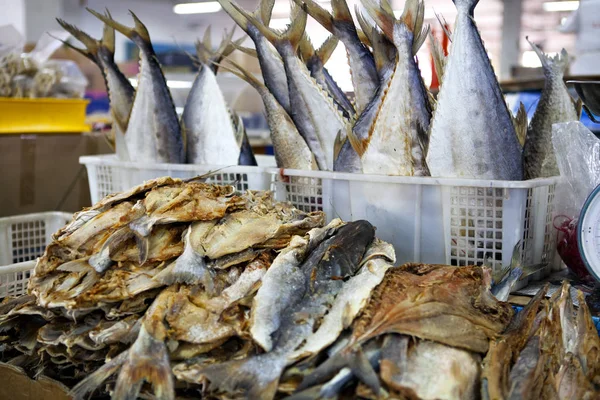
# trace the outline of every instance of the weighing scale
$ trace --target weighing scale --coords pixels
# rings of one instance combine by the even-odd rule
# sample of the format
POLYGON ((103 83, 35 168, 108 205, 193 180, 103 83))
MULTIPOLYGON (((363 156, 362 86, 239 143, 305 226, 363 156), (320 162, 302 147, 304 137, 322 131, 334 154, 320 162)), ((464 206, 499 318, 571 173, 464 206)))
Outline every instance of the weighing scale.
MULTIPOLYGON (((589 273, 598 281, 600 281, 600 184, 592 192, 588 197, 581 211, 579 219, 579 227, 577 236, 580 255, 589 273)), ((572 83, 584 104, 584 108, 593 122, 599 122, 594 118, 594 114, 600 115, 600 81, 569 81, 566 83, 572 83)))

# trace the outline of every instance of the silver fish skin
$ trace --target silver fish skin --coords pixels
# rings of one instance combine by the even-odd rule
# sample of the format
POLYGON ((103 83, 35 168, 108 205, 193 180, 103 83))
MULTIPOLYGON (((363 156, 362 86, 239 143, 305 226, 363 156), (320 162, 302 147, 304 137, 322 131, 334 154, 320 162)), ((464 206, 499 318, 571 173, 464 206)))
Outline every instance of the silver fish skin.
POLYGON ((494 296, 500 301, 507 301, 511 291, 523 273, 523 269, 516 267, 509 272, 501 281, 496 284, 492 286, 491 291, 494 296))
POLYGON ((238 165, 240 154, 240 149, 229 109, 219 87, 213 70, 207 65, 202 65, 188 96, 181 120, 182 129, 186 140, 186 158, 188 163, 216 165, 238 165))
POLYGON ((134 29, 127 27, 106 16, 92 10, 87 10, 106 24, 128 37, 140 48, 140 72, 138 76, 138 86, 133 104, 125 137, 125 141, 131 161, 170 163, 185 163, 185 145, 172 98, 163 73, 152 46, 147 28, 143 24, 135 14, 131 13, 135 23, 134 29))
POLYGON ((307 18, 306 12, 296 6, 292 11, 292 23, 286 32, 279 34, 270 29, 250 15, 239 9, 261 32, 268 39, 273 43, 283 60, 287 78, 291 104, 296 105, 292 109, 291 116, 298 130, 305 140, 312 152, 320 170, 333 170, 334 146, 337 137, 340 133, 345 138, 347 132, 350 128, 349 122, 338 109, 330 96, 310 75, 309 71, 296 54, 298 45, 303 36, 307 18))
MULTIPOLYGON (((287 81, 283 64, 281 58, 274 47, 246 17, 237 10, 229 0, 218 0, 223 8, 230 16, 248 35, 254 43, 257 56, 265 84, 271 93, 288 114, 290 111, 290 101, 287 81)), ((274 0, 261 0, 257 10, 252 14, 263 23, 267 25, 270 21, 274 0)))
MULTIPOLYGON (((93 61, 101 70, 105 83, 110 103, 110 111, 115 123, 115 144, 117 154, 121 160, 129 160, 129 155, 125 143, 123 134, 126 132, 133 103, 135 91, 131 83, 123 73, 119 69, 114 60, 115 42, 114 28, 107 25, 104 26, 103 36, 102 40, 97 40, 93 38, 73 25, 69 24, 63 20, 57 19, 58 23, 78 40, 84 44, 85 49, 78 48, 67 42, 65 44, 93 61)), ((109 18, 111 14, 107 12, 109 18)))
POLYGON ((552 125, 556 123, 575 121, 579 120, 574 103, 563 80, 564 72, 568 65, 568 53, 563 49, 559 56, 550 57, 542 52, 536 44, 530 43, 542 63, 545 77, 545 84, 534 115, 528 127, 526 140, 523 151, 525 179, 532 179, 544 177, 558 176, 560 173, 557 165, 552 142, 552 125))
POLYGON ((428 176, 429 172, 425 160, 425 146, 423 139, 429 127, 430 106, 428 96, 422 84, 420 72, 413 56, 428 31, 421 32, 423 16, 413 8, 423 8, 423 3, 416 0, 406 3, 404 13, 400 20, 396 20, 393 15, 386 12, 372 1, 363 1, 364 6, 396 47, 398 55, 392 70, 388 71, 377 93, 349 135, 351 144, 361 157, 362 169, 364 173, 411 176, 428 176))
POLYGON ((432 176, 501 180, 519 180, 523 179, 522 149, 517 137, 512 118, 473 18, 473 11, 479 0, 454 0, 458 12, 455 25, 452 46, 446 62, 442 83, 431 123, 429 148, 426 160, 432 176))
POLYGON ((359 115, 371 100, 377 89, 379 82, 376 66, 372 54, 360 40, 349 9, 346 0, 333 0, 331 3, 333 11, 333 16, 313 0, 293 0, 299 5, 305 7, 308 13, 318 22, 342 41, 346 49, 355 96, 355 105, 356 111, 359 115))
POLYGON ((232 361, 206 367, 203 372, 206 377, 211 383, 229 391, 245 389, 248 398, 273 399, 280 376, 288 362, 288 356, 311 334, 316 323, 325 315, 336 295, 345 284, 342 280, 332 278, 353 276, 367 247, 374 238, 374 228, 366 221, 355 221, 342 226, 334 236, 320 243, 303 262, 298 271, 304 278, 299 279, 295 298, 284 312, 279 329, 274 334, 273 348, 270 352, 238 361, 232 361))
POLYGON ((304 138, 301 136, 291 118, 282 106, 268 88, 254 77, 238 65, 230 61, 235 68, 229 70, 253 86, 258 92, 262 99, 265 109, 267 117, 267 121, 270 128, 270 134, 273 145, 277 166, 283 168, 305 170, 316 170, 318 167, 314 157, 304 138))

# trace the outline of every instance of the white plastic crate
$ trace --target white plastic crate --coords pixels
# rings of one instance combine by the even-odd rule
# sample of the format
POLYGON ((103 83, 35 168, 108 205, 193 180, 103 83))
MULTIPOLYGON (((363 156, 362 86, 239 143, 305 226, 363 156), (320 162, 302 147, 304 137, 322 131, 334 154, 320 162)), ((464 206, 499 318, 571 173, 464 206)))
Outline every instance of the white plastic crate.
POLYGON ((92 203, 96 203, 108 194, 123 191, 140 184, 147 180, 165 176, 170 176, 174 178, 188 179, 211 172, 212 174, 206 182, 226 185, 234 185, 240 190, 270 190, 271 176, 266 169, 274 164, 272 156, 257 157, 257 161, 264 166, 225 166, 182 164, 150 164, 119 161, 114 154, 95 156, 80 156, 80 164, 84 164, 87 170, 92 203))
MULTIPOLYGON (((279 201, 289 201, 298 208, 307 211, 324 210, 328 219, 339 217, 345 220, 366 219, 377 227, 377 236, 393 244, 396 250, 398 264, 410 262, 438 263, 461 266, 486 263, 495 269, 510 264, 514 246, 521 240, 523 265, 549 263, 550 268, 529 277, 533 279, 541 278, 559 265, 556 250, 556 233, 552 225, 555 178, 540 179, 528 181, 499 181, 418 177, 397 177, 313 171, 278 170, 270 169, 273 179, 272 187, 279 201)), ((524 286, 528 281, 524 280, 519 285, 524 286)))
POLYGON ((73 214, 62 212, 45 212, 0 218, 0 298, 12 295, 18 295, 26 292, 27 283, 31 271, 35 265, 35 260, 42 255, 53 234, 71 220, 73 214))

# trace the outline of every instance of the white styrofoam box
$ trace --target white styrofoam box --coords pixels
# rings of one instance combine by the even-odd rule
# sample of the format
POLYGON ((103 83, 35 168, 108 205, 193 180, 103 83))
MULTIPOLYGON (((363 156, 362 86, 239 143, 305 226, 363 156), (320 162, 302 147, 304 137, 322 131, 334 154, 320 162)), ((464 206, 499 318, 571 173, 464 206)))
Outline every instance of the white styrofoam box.
POLYGON ((9 295, 17 295, 25 293, 30 273, 35 265, 35 260, 44 253, 46 247, 51 241, 51 236, 72 219, 72 214, 63 212, 45 212, 0 218, 0 299, 9 295))
MULTIPOLYGON (((346 220, 366 219, 376 227, 378 237, 393 244, 396 250, 397 264, 408 262, 438 263, 461 266, 485 263, 494 269, 510 265, 514 247, 520 240, 522 248, 522 266, 543 263, 555 264, 556 233, 552 225, 555 178, 540 179, 527 181, 500 181, 419 177, 397 177, 316 171, 272 170, 273 180, 272 187, 279 201, 289 201, 298 208, 307 211, 324 210, 329 220, 336 217, 346 220)), ((550 272, 552 267, 531 277, 535 280, 550 272)))
MULTIPOLYGON (((80 156, 80 164, 84 164, 87 169, 92 205, 107 195, 125 190, 151 179, 166 176, 176 178, 187 179, 206 174, 211 173, 207 181, 211 183, 236 186, 238 190, 269 190, 271 177, 263 166, 225 166, 182 164, 155 164, 128 162, 119 161, 114 154, 94 156, 80 156)), ((270 157, 258 157, 257 161, 269 166, 273 165, 270 157)))

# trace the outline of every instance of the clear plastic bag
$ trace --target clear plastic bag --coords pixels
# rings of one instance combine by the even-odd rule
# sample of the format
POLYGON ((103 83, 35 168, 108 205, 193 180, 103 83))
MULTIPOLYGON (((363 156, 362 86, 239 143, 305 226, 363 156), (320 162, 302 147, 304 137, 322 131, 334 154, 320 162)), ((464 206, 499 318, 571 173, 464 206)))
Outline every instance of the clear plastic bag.
POLYGON ((587 280, 591 278, 580 256, 577 241, 577 233, 578 221, 581 210, 587 198, 594 188, 600 184, 600 140, 579 121, 553 125, 552 140, 561 178, 555 193, 556 215, 554 225, 559 231, 557 249, 562 259, 570 270, 582 279, 587 280))
POLYGON ((64 31, 53 31, 43 35, 37 43, 34 49, 28 53, 23 53, 23 39, 17 30, 12 26, 1 26, 0 31, 0 90, 0 97, 39 98, 47 97, 66 98, 83 98, 88 82, 76 63, 69 60, 53 60, 49 59, 56 50, 62 46, 61 40, 68 40, 69 34, 64 31))

